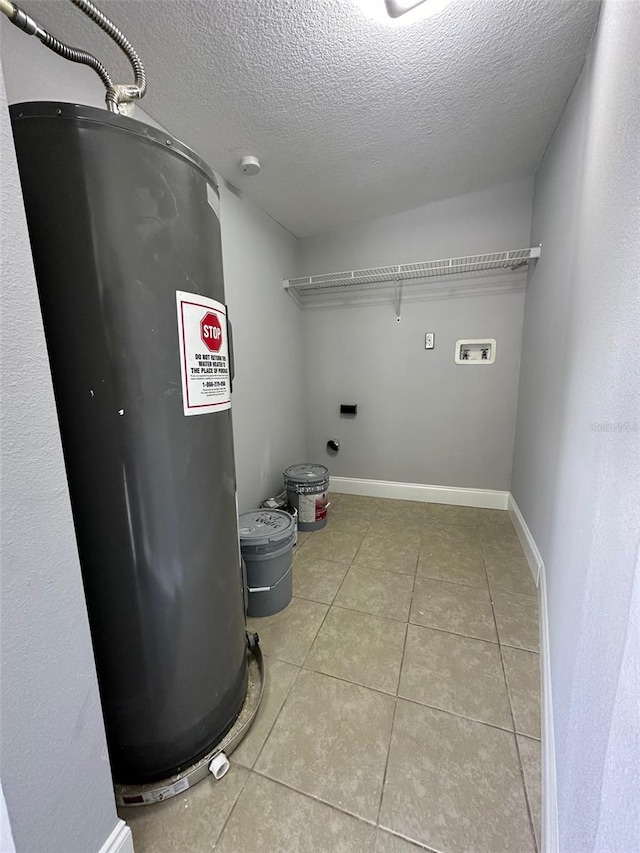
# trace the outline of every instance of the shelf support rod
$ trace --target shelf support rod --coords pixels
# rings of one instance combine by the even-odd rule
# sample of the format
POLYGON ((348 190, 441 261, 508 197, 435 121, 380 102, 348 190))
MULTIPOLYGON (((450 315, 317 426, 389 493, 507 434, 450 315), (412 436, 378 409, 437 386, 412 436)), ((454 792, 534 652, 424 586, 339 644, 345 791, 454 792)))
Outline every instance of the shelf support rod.
POLYGON ((400 279, 396 279, 394 290, 394 304, 396 316, 396 321, 399 323, 401 320, 401 312, 402 290, 402 282, 400 279))

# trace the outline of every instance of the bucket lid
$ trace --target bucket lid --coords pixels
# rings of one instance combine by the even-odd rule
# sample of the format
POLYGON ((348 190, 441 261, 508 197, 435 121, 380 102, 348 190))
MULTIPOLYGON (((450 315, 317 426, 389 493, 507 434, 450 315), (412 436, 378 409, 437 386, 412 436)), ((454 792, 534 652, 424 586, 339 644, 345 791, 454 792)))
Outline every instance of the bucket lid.
POLYGON ((294 483, 307 483, 316 480, 323 480, 329 478, 329 469, 325 466, 318 463, 298 463, 285 469, 284 474, 285 480, 294 483))
POLYGON ((272 510, 255 510, 239 514, 239 532, 241 544, 258 546, 281 541, 293 535, 294 531, 294 521, 290 514, 282 510, 276 509, 272 510))

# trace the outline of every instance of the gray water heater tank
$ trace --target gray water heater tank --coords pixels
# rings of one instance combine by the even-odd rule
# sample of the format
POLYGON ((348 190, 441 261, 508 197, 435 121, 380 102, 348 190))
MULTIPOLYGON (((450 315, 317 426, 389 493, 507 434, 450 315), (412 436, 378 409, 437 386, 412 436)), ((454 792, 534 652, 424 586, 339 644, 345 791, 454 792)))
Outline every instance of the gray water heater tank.
POLYGON ((231 349, 226 321, 216 180, 206 164, 182 144, 145 124, 98 109, 62 103, 29 103, 12 106, 11 116, 50 361, 114 781, 140 784, 171 776, 199 760, 232 726, 244 701, 247 682, 243 588, 236 517, 234 452, 229 394, 231 349))

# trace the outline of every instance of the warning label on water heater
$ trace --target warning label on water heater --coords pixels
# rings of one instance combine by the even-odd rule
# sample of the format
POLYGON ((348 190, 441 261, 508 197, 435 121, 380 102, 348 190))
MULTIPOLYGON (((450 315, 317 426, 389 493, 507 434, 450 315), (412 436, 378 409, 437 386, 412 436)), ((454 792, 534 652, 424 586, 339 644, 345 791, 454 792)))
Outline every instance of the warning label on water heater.
POLYGON ((224 305, 214 300, 195 294, 177 291, 176 296, 184 413, 188 416, 225 410, 231 407, 231 392, 226 310, 224 305))

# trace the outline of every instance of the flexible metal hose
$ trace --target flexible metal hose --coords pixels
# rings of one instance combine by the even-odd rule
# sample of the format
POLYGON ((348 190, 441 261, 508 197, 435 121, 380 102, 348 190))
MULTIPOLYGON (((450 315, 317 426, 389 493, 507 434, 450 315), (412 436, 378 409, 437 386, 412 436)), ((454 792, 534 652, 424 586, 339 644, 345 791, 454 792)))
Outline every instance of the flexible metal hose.
POLYGON ((11 0, 0 0, 0 13, 4 14, 18 27, 29 35, 34 35, 47 47, 65 59, 91 67, 99 76, 107 90, 105 99, 108 109, 115 113, 120 113, 120 104, 144 97, 147 88, 146 75, 141 60, 124 34, 89 0, 72 0, 70 1, 106 32, 125 54, 134 68, 135 84, 114 84, 105 66, 94 56, 86 51, 67 45, 49 33, 11 0))
POLYGON ((67 60, 86 65, 93 69, 99 76, 106 88, 110 89, 113 85, 110 77, 104 65, 94 56, 86 51, 75 48, 60 41, 49 33, 14 3, 9 0, 0 0, 0 12, 4 13, 15 25, 29 35, 35 35, 50 49, 67 60))
POLYGON ((146 75, 143 65, 137 53, 131 44, 121 31, 89 0, 71 0, 71 2, 106 32, 125 54, 131 63, 134 72, 135 84, 122 86, 110 87, 111 91, 107 91, 107 103, 110 108, 112 103, 117 107, 121 100, 129 100, 143 98, 147 88, 146 75))
POLYGON ((103 64, 93 55, 83 50, 69 46, 56 38, 46 31, 43 30, 42 35, 39 35, 41 42, 50 49, 65 59, 74 62, 87 65, 93 69, 99 76, 105 86, 108 90, 113 88, 111 77, 103 64))

